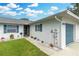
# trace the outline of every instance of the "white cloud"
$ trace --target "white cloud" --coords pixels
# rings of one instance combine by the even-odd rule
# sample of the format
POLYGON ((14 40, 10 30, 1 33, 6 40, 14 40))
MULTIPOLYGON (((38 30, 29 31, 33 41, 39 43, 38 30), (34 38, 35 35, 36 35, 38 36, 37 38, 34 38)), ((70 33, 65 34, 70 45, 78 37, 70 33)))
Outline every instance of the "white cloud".
POLYGON ((59 9, 57 6, 52 6, 51 9, 53 11, 55 11, 59 9))
POLYGON ((38 3, 33 3, 30 5, 27 6, 29 7, 37 7, 38 5, 38 3))
POLYGON ((34 11, 34 13, 42 14, 44 12, 41 10, 38 10, 34 11))
POLYGON ((17 14, 20 15, 26 13, 22 11, 21 11, 17 14))
POLYGON ((0 11, 4 11, 9 10, 11 9, 5 6, 0 6, 0 11))
POLYGON ((10 11, 11 9, 6 6, 0 6, 0 14, 4 14, 6 11, 10 11))
POLYGON ((27 14, 27 16, 34 16, 36 15, 32 13, 28 13, 30 14, 27 14))
POLYGON ((33 11, 29 8, 27 8, 23 10, 25 11, 23 12, 31 12, 33 11))
POLYGON ((17 8, 16 10, 22 10, 24 8, 19 7, 21 8, 17 8))
POLYGON ((10 3, 6 5, 8 6, 6 7, 13 8, 18 8, 20 6, 15 4, 16 3, 10 3))
POLYGON ((4 15, 16 16, 18 14, 14 11, 6 11, 8 12, 4 12, 4 15))
POLYGON ((40 14, 44 13, 43 12, 43 10, 33 10, 29 8, 26 8, 24 11, 28 13, 40 14))
POLYGON ((47 11, 48 12, 43 15, 52 15, 56 13, 54 12, 60 9, 56 6, 51 6, 49 10, 47 11))
POLYGON ((24 13, 25 12, 27 16, 34 16, 35 17, 39 14, 43 14, 45 12, 42 10, 34 10, 29 8, 25 8, 27 9, 24 9, 24 13))

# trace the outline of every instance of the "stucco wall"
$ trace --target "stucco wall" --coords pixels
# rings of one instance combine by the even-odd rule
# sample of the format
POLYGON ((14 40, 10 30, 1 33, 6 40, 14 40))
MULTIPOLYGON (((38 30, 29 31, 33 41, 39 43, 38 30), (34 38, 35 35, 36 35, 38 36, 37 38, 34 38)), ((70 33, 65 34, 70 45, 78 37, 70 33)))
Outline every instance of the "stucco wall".
POLYGON ((76 30, 75 28, 76 32, 75 35, 76 33, 76 37, 75 42, 79 42, 79 23, 76 24, 76 30))
POLYGON ((5 39, 5 40, 9 39, 11 34, 13 34, 15 38, 19 38, 21 37, 20 33, 22 32, 23 34, 23 25, 19 25, 19 33, 4 33, 4 24, 0 24, 0 40, 3 36, 5 39), (18 36, 19 36, 20 37, 18 37, 18 36))
POLYGON ((75 18, 68 14, 64 14, 62 18, 62 19, 61 23, 54 19, 50 20, 52 19, 45 21, 36 23, 31 25, 30 32, 31 35, 29 36, 33 36, 38 38, 39 39, 44 41, 46 45, 47 43, 49 45, 51 42, 54 46, 55 44, 55 39, 53 37, 53 33, 51 33, 51 29, 52 30, 56 28, 58 29, 58 33, 60 33, 58 35, 57 46, 60 48, 64 49, 66 46, 66 24, 65 26, 66 23, 71 24, 73 24, 74 28, 73 29, 74 33, 73 36, 74 42, 79 42, 79 24, 78 19, 75 18), (43 24, 43 31, 41 32, 35 32, 35 24, 41 24, 39 23, 43 24))
POLYGON ((41 40, 39 41, 44 41, 45 44, 49 46, 50 43, 52 43, 52 44, 57 46, 58 48, 60 45, 60 25, 61 23, 56 20, 52 18, 49 19, 49 20, 36 23, 31 25, 30 28, 30 36, 37 37, 39 39, 41 40), (55 44, 56 42, 55 40, 54 42, 53 33, 50 33, 52 32, 50 31, 56 29, 58 30, 58 32, 57 44, 55 44), (42 29, 43 27, 42 32, 37 31, 39 32, 35 31, 35 24, 42 24, 42 29))

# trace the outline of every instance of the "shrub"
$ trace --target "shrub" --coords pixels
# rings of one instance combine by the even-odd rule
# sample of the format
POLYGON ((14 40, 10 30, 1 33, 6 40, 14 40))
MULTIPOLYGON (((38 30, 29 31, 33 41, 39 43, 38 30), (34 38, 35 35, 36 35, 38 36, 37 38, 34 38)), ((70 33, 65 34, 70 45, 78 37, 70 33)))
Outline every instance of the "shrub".
POLYGON ((52 43, 48 44, 51 46, 49 47, 54 47, 52 43))
POLYGON ((33 38, 33 36, 30 37, 33 38))
POLYGON ((41 41, 41 43, 44 43, 44 41, 41 41))
POLYGON ((12 33, 10 36, 10 39, 14 39, 14 35, 12 33))
POLYGON ((1 37, 2 42, 5 38, 3 37, 1 37))
POLYGON ((35 40, 38 38, 34 37, 35 40))

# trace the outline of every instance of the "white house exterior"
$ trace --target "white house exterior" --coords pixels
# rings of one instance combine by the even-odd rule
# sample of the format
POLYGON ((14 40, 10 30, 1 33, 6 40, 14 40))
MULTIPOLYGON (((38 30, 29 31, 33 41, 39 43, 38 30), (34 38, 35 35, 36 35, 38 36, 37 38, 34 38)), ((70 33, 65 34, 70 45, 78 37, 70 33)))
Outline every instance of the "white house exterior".
POLYGON ((42 44, 46 44, 47 46, 51 46, 49 45, 51 44, 56 47, 63 49, 71 43, 75 42, 79 42, 79 17, 78 17, 74 14, 71 12, 67 10, 65 11, 64 11, 58 14, 44 18, 35 22, 30 24, 30 37, 34 39, 34 38, 38 40, 39 38, 39 40, 45 42, 42 44))
POLYGON ((34 22, 23 20, 17 20, 4 18, 0 18, 0 40, 4 40, 2 39, 6 40, 11 38, 11 35, 15 36, 13 37, 16 38, 20 38, 24 36, 29 36, 33 39, 39 40, 39 42, 41 42, 46 45, 49 46, 55 46, 55 47, 63 49, 71 43, 75 42, 79 42, 79 17, 74 14, 68 10, 62 12, 61 13, 50 16, 34 22))
POLYGON ((27 26, 25 27, 27 27, 30 22, 31 21, 22 20, 18 20, 6 18, 0 18, 0 40, 7 40, 11 39, 10 36, 13 35, 15 39, 18 38, 20 38, 24 36, 25 35, 27 35, 27 29, 23 27, 27 26))

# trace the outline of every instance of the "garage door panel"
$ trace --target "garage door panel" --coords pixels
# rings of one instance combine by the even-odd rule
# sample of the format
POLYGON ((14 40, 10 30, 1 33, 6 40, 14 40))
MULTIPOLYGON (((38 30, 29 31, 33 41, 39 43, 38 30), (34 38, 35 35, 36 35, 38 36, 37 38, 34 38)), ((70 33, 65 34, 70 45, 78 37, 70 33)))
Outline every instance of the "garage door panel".
POLYGON ((68 44, 72 42, 73 42, 73 25, 71 24, 66 24, 66 44, 68 44))

